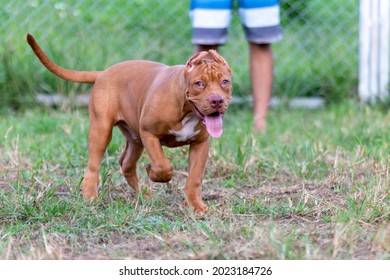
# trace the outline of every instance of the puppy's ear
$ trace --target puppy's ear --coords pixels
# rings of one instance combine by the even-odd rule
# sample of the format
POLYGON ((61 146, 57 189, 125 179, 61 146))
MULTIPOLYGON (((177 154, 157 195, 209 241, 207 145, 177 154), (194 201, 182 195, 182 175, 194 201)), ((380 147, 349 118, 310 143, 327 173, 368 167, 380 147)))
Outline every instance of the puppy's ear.
POLYGON ((205 58, 205 57, 209 55, 209 53, 205 51, 201 51, 203 52, 198 52, 194 54, 194 55, 190 57, 186 64, 185 69, 186 72, 189 73, 192 71, 197 64, 201 63, 201 60, 205 58))
POLYGON ((230 67, 226 61, 222 56, 218 54, 216 50, 209 50, 208 52, 217 63, 220 63, 224 65, 229 69, 227 70, 231 73, 232 72, 230 67))

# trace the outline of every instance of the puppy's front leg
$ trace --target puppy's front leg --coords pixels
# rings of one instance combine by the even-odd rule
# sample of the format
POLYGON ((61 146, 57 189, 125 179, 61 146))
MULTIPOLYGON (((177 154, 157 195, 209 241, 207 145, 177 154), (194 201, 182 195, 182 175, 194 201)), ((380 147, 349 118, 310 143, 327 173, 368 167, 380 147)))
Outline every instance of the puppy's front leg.
POLYGON ((149 177, 152 181, 157 182, 168 182, 171 180, 173 173, 173 169, 170 162, 166 157, 163 151, 159 138, 152 134, 148 132, 141 133, 142 142, 148 154, 151 163, 147 165, 146 169, 149 177))
POLYGON ((195 142, 190 145, 189 158, 189 173, 185 189, 184 190, 187 199, 193 208, 194 212, 197 213, 203 212, 204 214, 207 210, 207 206, 202 202, 201 195, 202 182, 204 175, 209 149, 209 141, 208 136, 204 141, 200 142, 195 142))

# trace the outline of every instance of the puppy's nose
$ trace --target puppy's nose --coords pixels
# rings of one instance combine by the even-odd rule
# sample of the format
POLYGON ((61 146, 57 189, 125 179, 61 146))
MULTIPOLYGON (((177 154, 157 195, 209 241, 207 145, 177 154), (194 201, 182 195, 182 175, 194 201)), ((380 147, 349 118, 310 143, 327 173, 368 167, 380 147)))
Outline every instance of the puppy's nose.
POLYGON ((215 96, 210 97, 208 100, 212 108, 219 109, 221 108, 224 102, 224 98, 222 98, 222 97, 218 95, 213 95, 215 96))

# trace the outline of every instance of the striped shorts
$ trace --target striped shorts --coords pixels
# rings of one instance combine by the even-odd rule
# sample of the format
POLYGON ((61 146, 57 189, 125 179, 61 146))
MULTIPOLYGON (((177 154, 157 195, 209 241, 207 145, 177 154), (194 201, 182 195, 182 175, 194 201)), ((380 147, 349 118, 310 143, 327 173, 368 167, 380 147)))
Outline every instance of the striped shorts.
MULTIPOLYGON (((193 31, 192 36, 192 43, 200 45, 221 45, 226 43, 227 39, 228 27, 230 23, 234 0, 191 0, 190 13, 193 31)), ((249 42, 260 44, 268 44, 276 42, 282 38, 280 27, 280 9, 278 0, 238 0, 238 10, 243 28, 245 32, 246 38, 249 42)))

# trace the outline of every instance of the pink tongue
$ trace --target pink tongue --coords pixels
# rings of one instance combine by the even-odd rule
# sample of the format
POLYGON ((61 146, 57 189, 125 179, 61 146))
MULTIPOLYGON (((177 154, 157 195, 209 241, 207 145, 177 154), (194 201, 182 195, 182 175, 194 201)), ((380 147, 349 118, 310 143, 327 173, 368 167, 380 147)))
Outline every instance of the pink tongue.
POLYGON ((205 116, 204 123, 208 132, 211 136, 215 138, 219 138, 222 134, 222 116, 223 115, 219 114, 215 116, 207 115, 209 116, 205 116))

